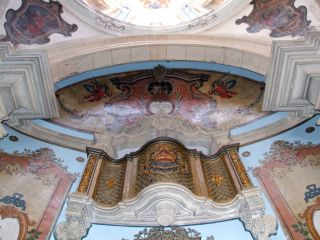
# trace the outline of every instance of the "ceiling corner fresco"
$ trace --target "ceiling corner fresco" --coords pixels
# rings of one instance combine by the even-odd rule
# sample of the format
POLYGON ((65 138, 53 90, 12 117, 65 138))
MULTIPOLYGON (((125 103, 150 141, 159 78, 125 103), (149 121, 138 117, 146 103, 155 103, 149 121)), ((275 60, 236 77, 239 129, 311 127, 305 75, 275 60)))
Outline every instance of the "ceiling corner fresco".
POLYGON ((269 114, 261 111, 262 99, 264 91, 264 84, 234 75, 216 72, 168 69, 160 65, 151 70, 144 70, 96 78, 59 90, 56 94, 60 107, 60 118, 53 121, 65 126, 91 132, 100 133, 107 132, 120 133, 124 128, 153 115, 165 113, 186 121, 191 125, 198 126, 207 130, 217 129, 226 130, 252 121, 269 114))
POLYGON ((236 20, 236 24, 240 24, 245 23, 250 26, 246 30, 250 33, 255 33, 260 31, 263 29, 267 29, 271 30, 270 37, 297 36, 304 35, 307 30, 311 22, 307 20, 307 8, 304 6, 294 7, 295 0, 285 0, 281 1, 275 0, 254 0, 250 3, 253 4, 253 9, 251 13, 247 16, 245 16, 240 19, 236 20))
POLYGON ((15 45, 23 44, 27 45, 38 44, 45 44, 50 41, 49 36, 54 33, 58 33, 66 36, 71 36, 71 33, 75 32, 78 28, 76 24, 70 24, 64 21, 61 16, 62 12, 62 5, 58 2, 50 0, 48 3, 41 0, 23 0, 20 8, 16 10, 10 9, 6 12, 6 21, 4 25, 6 31, 6 35, 1 41, 9 41, 15 45))

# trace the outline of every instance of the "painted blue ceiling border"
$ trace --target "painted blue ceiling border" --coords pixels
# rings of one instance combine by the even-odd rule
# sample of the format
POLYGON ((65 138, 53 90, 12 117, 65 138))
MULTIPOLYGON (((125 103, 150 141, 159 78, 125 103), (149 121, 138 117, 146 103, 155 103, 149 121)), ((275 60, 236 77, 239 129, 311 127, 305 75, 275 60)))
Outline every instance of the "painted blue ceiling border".
POLYGON ((193 61, 148 61, 146 62, 139 62, 123 64, 110 66, 93 70, 85 72, 72 76, 60 81, 55 84, 55 91, 65 88, 69 86, 94 77, 98 77, 107 75, 139 70, 146 69, 151 69, 160 64, 166 67, 171 68, 189 69, 200 70, 205 70, 214 71, 233 74, 248 78, 260 82, 265 82, 265 76, 261 74, 245 69, 233 66, 226 65, 222 64, 203 62, 193 61))

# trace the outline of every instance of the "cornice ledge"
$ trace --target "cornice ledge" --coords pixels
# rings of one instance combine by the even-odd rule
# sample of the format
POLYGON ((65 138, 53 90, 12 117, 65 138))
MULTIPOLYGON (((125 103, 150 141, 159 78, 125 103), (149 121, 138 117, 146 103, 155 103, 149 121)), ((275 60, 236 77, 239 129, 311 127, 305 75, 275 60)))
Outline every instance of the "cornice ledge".
POLYGON ((266 111, 284 111, 295 112, 297 116, 303 117, 317 113, 319 113, 320 105, 320 32, 308 32, 304 39, 291 41, 274 41, 272 47, 271 62, 266 81, 266 86, 263 105, 262 109, 266 111))
POLYGON ((55 97, 53 81, 51 79, 47 54, 45 50, 15 50, 7 43, 0 43, 0 97, 3 103, 5 111, 9 114, 9 119, 5 122, 11 126, 17 126, 21 125, 21 120, 27 119, 44 118, 53 118, 59 116, 57 105, 55 97))

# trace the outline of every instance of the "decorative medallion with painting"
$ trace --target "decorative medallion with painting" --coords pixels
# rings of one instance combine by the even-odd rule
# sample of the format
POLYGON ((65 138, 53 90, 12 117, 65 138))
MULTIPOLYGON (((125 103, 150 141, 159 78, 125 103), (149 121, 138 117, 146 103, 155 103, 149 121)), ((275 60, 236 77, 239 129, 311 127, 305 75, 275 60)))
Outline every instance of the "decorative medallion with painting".
POLYGON ((242 189, 247 189, 253 187, 239 158, 237 152, 238 145, 232 145, 221 148, 215 155, 207 156, 195 150, 189 150, 180 143, 175 140, 168 138, 158 138, 144 145, 141 149, 120 159, 113 159, 107 155, 104 151, 92 148, 87 148, 89 159, 80 183, 78 189, 78 193, 87 194, 93 191, 92 198, 96 203, 106 207, 113 207, 123 200, 135 198, 139 193, 152 184, 161 183, 172 183, 181 185, 197 196, 202 196, 211 199, 216 202, 230 202, 238 193, 242 189), (92 180, 93 176, 97 176, 97 180, 90 184, 92 180))
MULTIPOLYGON (((66 195, 69 191, 72 184, 76 177, 68 173, 60 160, 56 158, 52 150, 48 149, 40 149, 33 152, 29 151, 21 153, 9 154, 4 152, 0 152, 0 180, 1 184, 0 193, 0 214, 2 221, 6 221, 11 227, 9 231, 10 235, 18 237, 15 239, 28 239, 26 240, 36 239, 40 240, 47 239, 48 234, 50 233, 60 211, 66 195), (18 223, 11 223, 12 219, 18 219, 18 223)), ((2 222, 2 227, 0 232, 0 236, 7 231, 3 226, 9 226, 2 222)))
POLYGON ((135 123, 147 117, 163 112, 187 121, 192 125, 200 126, 205 129, 228 129, 257 119, 269 113, 261 112, 262 97, 264 92, 264 84, 252 81, 248 79, 234 75, 215 72, 210 72, 168 69, 160 65, 151 70, 127 73, 115 76, 107 76, 89 80, 58 91, 56 95, 60 105, 60 118, 53 121, 66 126, 96 133, 111 132, 119 133, 126 127, 135 123))
POLYGON ((63 11, 62 6, 59 2, 51 0, 47 2, 40 0, 22 0, 22 4, 18 10, 9 9, 6 14, 6 21, 4 25, 6 31, 6 35, 1 41, 10 41, 15 45, 24 44, 28 45, 37 44, 45 44, 50 41, 49 36, 54 33, 62 34, 65 36, 71 36, 71 33, 77 31, 77 25, 73 24, 71 25, 67 23, 62 19, 61 15, 63 11))
POLYGON ((254 169, 254 173, 258 178, 264 187, 280 217, 291 239, 300 240, 320 240, 320 208, 319 204, 320 194, 320 145, 303 144, 299 142, 290 143, 283 141, 278 141, 272 144, 270 152, 265 154, 265 158, 262 161, 262 166, 254 169))
POLYGON ((246 29, 250 33, 255 33, 260 31, 263 29, 267 29, 271 30, 270 37, 274 37, 293 36, 304 35, 308 28, 311 22, 307 20, 307 8, 304 6, 295 7, 295 0, 254 0, 250 3, 253 4, 253 9, 249 16, 245 16, 240 19, 236 20, 236 24, 246 23, 250 26, 246 29))

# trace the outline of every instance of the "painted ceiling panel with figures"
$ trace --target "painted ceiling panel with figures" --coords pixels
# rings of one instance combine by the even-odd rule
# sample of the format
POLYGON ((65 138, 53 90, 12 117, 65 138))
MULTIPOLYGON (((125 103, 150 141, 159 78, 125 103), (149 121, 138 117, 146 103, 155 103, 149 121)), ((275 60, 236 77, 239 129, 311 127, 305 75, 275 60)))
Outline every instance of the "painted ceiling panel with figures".
POLYGON ((112 17, 118 20, 141 26, 170 26, 175 25, 192 20, 205 14, 212 10, 217 8, 225 2, 225 0, 113 0, 109 1, 103 0, 83 0, 85 4, 92 8, 112 17))
POLYGON ((59 124, 85 131, 99 133, 108 132, 119 133, 126 127, 144 119, 162 112, 174 116, 187 122, 191 125, 210 130, 217 129, 226 130, 252 121, 269 114, 261 111, 261 107, 264 90, 264 84, 253 81, 246 78, 224 73, 169 69, 160 65, 151 70, 146 70, 101 77, 88 80, 60 90, 56 94, 60 108, 60 118, 53 121, 59 124))

